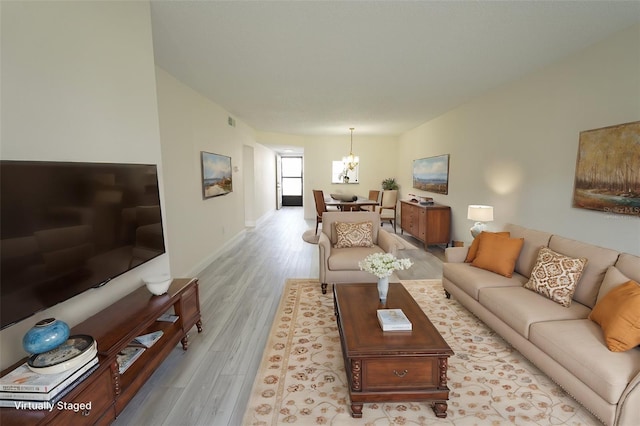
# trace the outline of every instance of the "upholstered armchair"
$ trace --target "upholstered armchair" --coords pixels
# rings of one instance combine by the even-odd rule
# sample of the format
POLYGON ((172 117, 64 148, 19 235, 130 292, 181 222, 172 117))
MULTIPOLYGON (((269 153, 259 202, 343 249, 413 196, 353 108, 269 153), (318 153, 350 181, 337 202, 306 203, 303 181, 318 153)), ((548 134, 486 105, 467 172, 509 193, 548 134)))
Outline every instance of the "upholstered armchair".
POLYGON ((387 252, 395 255, 399 247, 394 237, 380 226, 380 215, 376 212, 324 212, 323 217, 323 224, 318 243, 319 251, 319 278, 321 285, 322 293, 326 293, 328 283, 341 283, 377 282, 377 277, 367 272, 360 270, 358 263, 371 253, 382 252, 387 252), (367 238, 370 238, 371 245, 367 246, 367 238))

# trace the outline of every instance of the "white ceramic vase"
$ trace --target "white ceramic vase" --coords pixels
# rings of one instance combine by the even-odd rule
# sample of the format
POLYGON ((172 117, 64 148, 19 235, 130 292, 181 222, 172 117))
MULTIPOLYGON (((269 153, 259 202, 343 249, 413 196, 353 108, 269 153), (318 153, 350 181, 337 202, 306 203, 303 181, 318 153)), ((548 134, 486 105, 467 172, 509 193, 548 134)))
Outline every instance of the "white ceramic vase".
POLYGON ((386 303, 389 285, 389 278, 388 276, 386 277, 379 277, 378 280, 377 287, 379 295, 379 298, 382 303, 386 303))

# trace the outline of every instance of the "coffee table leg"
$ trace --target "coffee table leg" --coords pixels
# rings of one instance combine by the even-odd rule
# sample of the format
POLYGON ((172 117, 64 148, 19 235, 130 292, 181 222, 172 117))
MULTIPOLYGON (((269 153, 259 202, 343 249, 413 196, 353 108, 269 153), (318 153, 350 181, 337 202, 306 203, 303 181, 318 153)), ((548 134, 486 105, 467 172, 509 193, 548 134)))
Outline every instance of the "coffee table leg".
POLYGON ((353 403, 351 404, 352 416, 354 418, 362 418, 362 414, 363 404, 361 403, 353 403))
POLYGON ((447 403, 445 402, 435 402, 432 407, 436 417, 441 418, 446 418, 447 416, 447 403))

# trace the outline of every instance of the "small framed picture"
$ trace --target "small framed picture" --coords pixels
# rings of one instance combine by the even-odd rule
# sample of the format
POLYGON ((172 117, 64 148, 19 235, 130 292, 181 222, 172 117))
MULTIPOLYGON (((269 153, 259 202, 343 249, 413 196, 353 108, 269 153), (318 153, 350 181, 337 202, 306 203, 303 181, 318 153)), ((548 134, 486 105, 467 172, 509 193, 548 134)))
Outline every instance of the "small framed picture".
POLYGON ((202 186, 203 198, 204 199, 225 195, 233 191, 231 157, 218 154, 201 151, 202 186))

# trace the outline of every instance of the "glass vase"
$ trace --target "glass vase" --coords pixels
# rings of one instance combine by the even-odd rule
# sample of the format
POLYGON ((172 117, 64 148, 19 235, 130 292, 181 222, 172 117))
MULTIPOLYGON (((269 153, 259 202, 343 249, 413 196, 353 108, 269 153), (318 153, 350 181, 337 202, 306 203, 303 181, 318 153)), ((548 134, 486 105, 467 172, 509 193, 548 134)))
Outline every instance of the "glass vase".
POLYGON ((379 277, 378 280, 377 287, 379 295, 379 299, 383 304, 386 303, 389 286, 389 278, 388 276, 386 277, 379 277))

